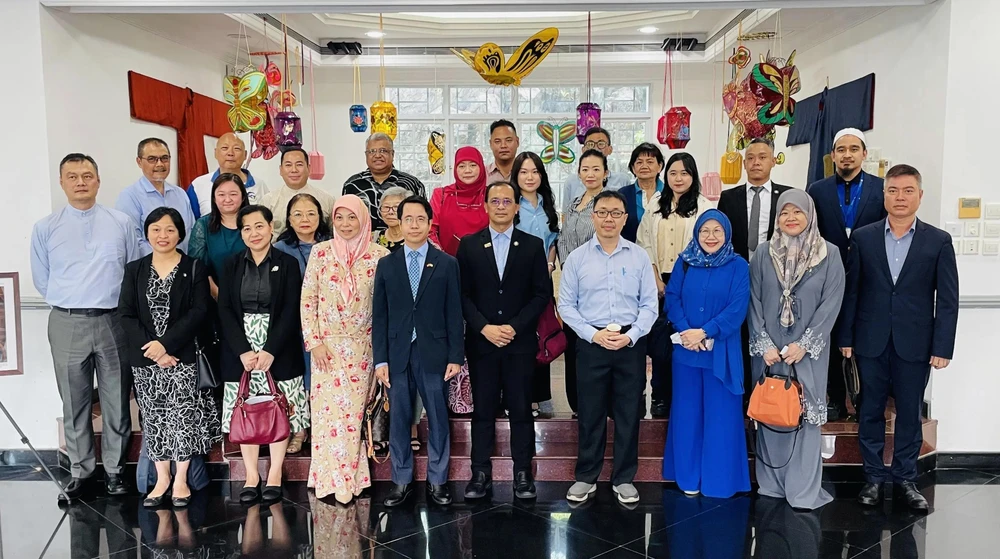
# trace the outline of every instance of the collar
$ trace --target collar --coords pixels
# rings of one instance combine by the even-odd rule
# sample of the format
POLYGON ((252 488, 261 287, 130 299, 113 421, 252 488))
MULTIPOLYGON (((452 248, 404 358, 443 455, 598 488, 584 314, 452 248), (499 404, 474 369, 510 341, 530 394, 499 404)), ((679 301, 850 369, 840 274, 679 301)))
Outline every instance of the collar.
MULTIPOLYGON (((140 178, 137 184, 139 184, 143 188, 145 192, 150 193, 159 193, 159 192, 148 178, 143 175, 140 178)), ((164 181, 164 194, 165 196, 167 191, 172 189, 175 186, 168 182, 164 181)))
POLYGON ((426 259, 429 249, 429 245, 426 240, 421 247, 416 250, 411 249, 404 241, 404 254, 408 260, 410 254, 416 252, 426 259))
MULTIPOLYGON (((665 183, 657 176, 655 186, 655 192, 662 193, 665 186, 665 183)), ((639 184, 638 179, 633 183, 637 192, 640 193, 644 192, 639 184)))
POLYGON ((80 210, 70 205, 65 205, 65 210, 71 215, 82 218, 89 217, 95 213, 99 205, 96 202, 92 207, 86 210, 80 210))
POLYGON ((393 166, 390 171, 386 179, 381 183, 376 182, 373 174, 369 168, 366 168, 362 174, 366 180, 379 185, 383 184, 391 178, 397 178, 400 172, 393 166))
MULTIPOLYGON (((765 191, 769 193, 773 190, 773 183, 769 178, 766 182, 759 186, 763 188, 761 191, 762 195, 765 191)), ((748 182, 746 184, 748 195, 751 196, 754 194, 752 188, 756 188, 748 182)))
MULTIPOLYGON (((909 227, 906 233, 911 233, 915 232, 915 229, 918 221, 916 217, 914 217, 913 221, 909 227)), ((887 234, 892 234, 890 224, 888 218, 885 221, 885 227, 884 229, 887 234)))
POLYGON ((282 188, 295 193, 307 193, 311 189, 311 185, 308 181, 301 187, 297 189, 292 188, 288 184, 283 181, 282 188))
POLYGON ((505 232, 499 232, 493 229, 491 224, 488 228, 491 236, 491 240, 495 241, 500 236, 506 237, 510 242, 514 228, 512 224, 505 232))
POLYGON ((496 165, 495 161, 488 166, 487 171, 487 175, 492 175, 490 174, 496 173, 500 174, 505 180, 509 180, 509 175, 503 175, 502 171, 500 171, 496 165))
MULTIPOLYGON (((615 254, 622 250, 630 249, 629 243, 623 242, 624 238, 619 234, 618 243, 616 247, 612 252, 611 255, 615 254)), ((595 247, 603 254, 607 255, 601 245, 596 233, 595 233, 589 242, 590 247, 595 247)))
POLYGON ((865 174, 863 170, 850 181, 847 181, 840 176, 839 174, 835 174, 835 183, 838 185, 848 184, 853 185, 858 184, 862 179, 865 174))
POLYGON ((259 265, 254 261, 251 249, 248 248, 245 253, 245 257, 248 262, 253 265, 257 267, 263 266, 270 261, 271 257, 271 249, 269 249, 267 253, 259 265))
MULTIPOLYGON (((246 175, 247 179, 244 186, 248 188, 255 186, 255 181, 251 172, 247 169, 241 167, 241 171, 246 175)), ((213 182, 216 180, 221 173, 221 169, 217 169, 214 173, 211 178, 213 182)))

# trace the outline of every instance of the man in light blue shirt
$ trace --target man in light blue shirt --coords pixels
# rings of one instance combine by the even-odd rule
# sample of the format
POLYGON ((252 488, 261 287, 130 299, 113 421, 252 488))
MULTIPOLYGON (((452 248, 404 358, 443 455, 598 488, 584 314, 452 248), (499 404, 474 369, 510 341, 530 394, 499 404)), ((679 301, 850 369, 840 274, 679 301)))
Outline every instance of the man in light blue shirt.
POLYGON ((74 153, 66 156, 60 164, 60 183, 68 199, 68 206, 38 221, 31 232, 31 269, 34 286, 53 309, 49 315, 48 332, 57 383, 62 400, 65 440, 71 466, 72 481, 63 490, 71 500, 83 496, 96 469, 92 422, 92 401, 93 381, 96 372, 102 412, 102 460, 106 475, 106 488, 109 495, 124 495, 128 491, 121 475, 131 430, 129 399, 132 387, 131 371, 128 366, 125 335, 116 313, 125 264, 140 256, 135 223, 124 213, 96 204, 100 182, 97 165, 90 156, 74 153))
MULTIPOLYGON (((611 143, 610 134, 605 128, 596 127, 588 130, 583 147, 584 152, 591 149, 596 149, 602 152, 607 158, 614 152, 611 143)), ((577 174, 573 174, 567 180, 563 188, 562 197, 562 205, 560 211, 565 212, 570 208, 574 200, 585 192, 585 187, 577 174)), ((617 190, 632 183, 634 179, 632 175, 628 173, 610 172, 605 185, 605 190, 617 190)))
POLYGON ((912 223, 909 228, 901 237, 896 237, 895 233, 892 231, 890 222, 886 219, 885 230, 885 245, 888 265, 890 270, 892 280, 894 284, 896 283, 906 259, 912 243, 918 219, 914 218, 912 223))
POLYGON ((611 481, 620 502, 627 504, 638 502, 638 494, 632 483, 638 464, 639 402, 645 386, 646 337, 658 315, 657 289, 649 257, 639 246, 620 236, 627 217, 625 198, 617 191, 603 191, 595 197, 593 214, 595 237, 569 254, 563 266, 558 302, 559 314, 580 338, 575 347, 577 352, 579 449, 574 483, 567 495, 567 500, 585 502, 594 492, 603 466, 608 416, 614 417, 615 434, 614 463, 611 481))
MULTIPOLYGON (((189 237, 194 224, 195 218, 187 193, 179 187, 165 182, 170 170, 171 156, 167 145, 163 140, 156 138, 148 138, 139 142, 137 150, 137 163, 143 175, 139 180, 122 191, 117 200, 116 208, 130 217, 137 225, 140 250, 143 256, 150 254, 152 250, 146 238, 144 227, 146 216, 155 209, 162 207, 169 207, 178 211, 184 220, 186 231, 189 237)), ((187 253, 188 239, 186 237, 177 247, 183 252, 187 253)))

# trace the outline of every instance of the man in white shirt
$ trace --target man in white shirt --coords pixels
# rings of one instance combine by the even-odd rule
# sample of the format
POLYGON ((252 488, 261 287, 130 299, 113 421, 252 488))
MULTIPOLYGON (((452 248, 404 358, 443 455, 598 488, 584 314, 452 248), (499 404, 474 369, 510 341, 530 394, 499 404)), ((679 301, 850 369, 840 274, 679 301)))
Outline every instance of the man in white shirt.
POLYGON ((209 173, 195 178, 187 189, 187 194, 191 203, 192 210, 196 219, 211 212, 211 202, 212 186, 216 178, 222 173, 230 173, 238 175, 244 181, 250 204, 258 204, 268 191, 266 184, 262 181, 256 180, 249 170, 241 167, 247 159, 244 141, 234 133, 226 133, 218 139, 214 153, 219 167, 214 173, 209 173))
MULTIPOLYGON (((594 127, 587 131, 582 152, 593 149, 599 150, 608 158, 613 152, 613 147, 611 143, 610 133, 605 129, 600 127, 594 127)), ((561 197, 562 204, 559 211, 564 212, 571 207, 574 199, 584 193, 585 187, 577 174, 571 174, 564 185, 561 197)), ((634 182, 634 178, 630 173, 610 172, 605 185, 605 190, 617 190, 634 182)))
POLYGON ((280 174, 285 184, 279 190, 267 193, 258 203, 270 209, 273 215, 274 235, 275 239, 283 232, 286 226, 287 208, 289 201, 298 194, 308 194, 314 197, 319 202, 322 209, 322 214, 321 218, 330 221, 330 215, 334 201, 334 197, 325 191, 308 183, 310 171, 308 154, 302 148, 291 148, 282 153, 281 158, 280 174))

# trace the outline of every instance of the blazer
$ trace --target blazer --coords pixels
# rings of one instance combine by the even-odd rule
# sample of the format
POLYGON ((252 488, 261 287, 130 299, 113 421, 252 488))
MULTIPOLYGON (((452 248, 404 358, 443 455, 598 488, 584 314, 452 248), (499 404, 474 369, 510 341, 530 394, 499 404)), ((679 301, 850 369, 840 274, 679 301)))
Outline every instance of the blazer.
POLYGON ((927 363, 932 356, 952 359, 957 325, 959 292, 957 264, 951 237, 947 232, 917 220, 912 243, 897 281, 893 284, 887 258, 885 243, 885 219, 853 231, 851 236, 846 285, 838 342, 838 347, 852 347, 859 356, 874 358, 883 354, 891 335, 897 355, 906 361, 927 363))
MULTIPOLYGON (((270 252, 271 268, 269 277, 271 292, 269 307, 271 311, 266 340, 263 350, 275 356, 269 372, 275 380, 291 380, 304 374, 304 348, 301 338, 300 301, 303 278, 295 258, 273 247, 270 252)), ((222 333, 224 352, 229 352, 235 363, 241 363, 239 355, 253 350, 245 335, 241 296, 241 283, 247 264, 245 249, 230 257, 224 264, 219 285, 219 320, 222 333)), ((243 371, 222 369, 222 377, 225 382, 239 382, 243 371)))
MULTIPOLYGON (((840 204, 836 175, 813 183, 807 187, 806 191, 813 199, 816 207, 818 226, 822 237, 838 247, 846 267, 850 245, 840 204)), ((862 172, 864 176, 861 195, 858 205, 854 230, 887 218, 887 212, 884 206, 883 179, 879 177, 862 172)))
MULTIPOLYGON (((717 208, 729 218, 733 227, 732 240, 735 251, 745 259, 749 261, 748 236, 748 224, 749 218, 747 206, 747 187, 745 183, 736 187, 725 190, 721 193, 717 208)), ((771 217, 768 222, 768 229, 767 238, 769 241, 773 234, 777 212, 777 201, 782 193, 792 188, 772 182, 770 213, 771 217)))
POLYGON ((193 259, 183 253, 169 294, 170 302, 168 323, 163 337, 157 336, 147 297, 147 288, 152 266, 152 254, 126 264, 118 306, 119 315, 128 340, 129 364, 134 367, 147 367, 156 363, 146 358, 142 346, 152 341, 160 341, 167 353, 186 365, 196 363, 195 339, 204 328, 211 299, 209 289, 207 267, 200 263, 192 274, 193 259))
POLYGON ((512 353, 535 355, 538 350, 537 327, 538 319, 553 297, 552 283, 548 271, 544 245, 540 239, 515 228, 512 233, 503 280, 500 279, 492 246, 492 233, 488 227, 462 239, 456 253, 461 275, 462 307, 467 326, 466 339, 466 352, 471 357, 483 357, 502 349, 512 353), (497 347, 480 333, 486 325, 511 325, 516 334, 514 340, 504 348, 497 347))
POLYGON ((464 360, 463 341, 464 337, 459 268, 457 260, 429 243, 428 250, 416 297, 412 295, 406 261, 405 248, 392 253, 380 260, 376 269, 373 305, 372 332, 373 360, 376 365, 387 363, 391 373, 404 371, 409 363, 412 331, 416 330, 421 365, 430 372, 443 375, 448 364, 462 364, 464 360))
POLYGON ((636 200, 636 192, 639 187, 635 181, 631 184, 624 186, 618 190, 625 198, 626 204, 625 208, 627 216, 626 222, 620 235, 631 242, 636 242, 640 222, 636 200))

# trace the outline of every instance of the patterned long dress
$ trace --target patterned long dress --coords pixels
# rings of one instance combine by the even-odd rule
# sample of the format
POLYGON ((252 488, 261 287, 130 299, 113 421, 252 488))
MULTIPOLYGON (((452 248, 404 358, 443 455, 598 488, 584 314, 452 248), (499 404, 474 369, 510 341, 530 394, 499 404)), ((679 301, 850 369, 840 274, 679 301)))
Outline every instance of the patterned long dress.
POLYGON ((373 243, 368 253, 348 271, 336 259, 331 242, 316 244, 311 254, 304 278, 301 301, 302 326, 306 349, 311 350, 325 343, 332 359, 327 371, 321 370, 314 359, 312 366, 312 385, 309 390, 312 415, 312 456, 308 484, 320 499, 334 493, 338 501, 346 503, 371 484, 369 466, 361 438, 361 428, 365 406, 374 377, 372 357, 371 331, 374 279, 378 260, 389 254, 388 250, 373 243), (340 289, 341 280, 348 274, 353 275, 357 288, 353 301, 344 301, 340 289))

